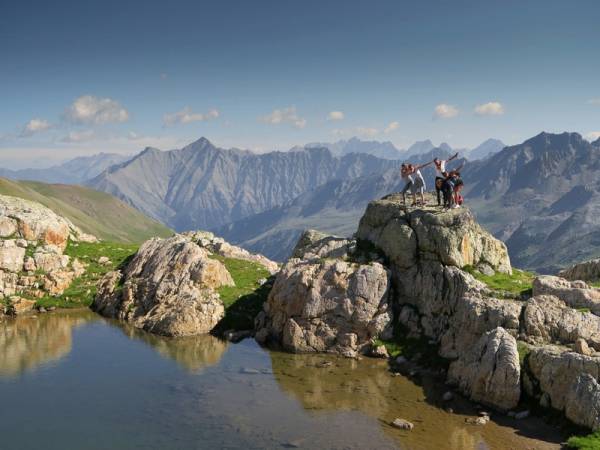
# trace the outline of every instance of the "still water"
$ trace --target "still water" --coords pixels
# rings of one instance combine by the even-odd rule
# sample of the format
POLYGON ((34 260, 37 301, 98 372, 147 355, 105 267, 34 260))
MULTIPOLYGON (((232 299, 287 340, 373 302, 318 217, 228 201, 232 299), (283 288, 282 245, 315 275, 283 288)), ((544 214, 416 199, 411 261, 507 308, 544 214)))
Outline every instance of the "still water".
POLYGON ((391 376, 384 361, 368 359, 356 361, 322 355, 293 355, 261 349, 251 338, 237 344, 230 344, 209 336, 181 339, 160 338, 102 318, 89 311, 72 311, 25 317, 0 323, 0 450, 55 449, 260 449, 265 448, 346 449, 557 449, 563 437, 538 419, 519 421, 500 417, 484 426, 468 425, 464 419, 475 413, 468 403, 457 400, 453 407, 462 414, 450 414, 444 411, 439 400, 443 387, 423 379, 418 384, 406 378, 391 376), (396 430, 387 424, 398 416, 416 424, 412 432, 396 430), (334 362, 330 367, 322 367, 322 361, 334 362))

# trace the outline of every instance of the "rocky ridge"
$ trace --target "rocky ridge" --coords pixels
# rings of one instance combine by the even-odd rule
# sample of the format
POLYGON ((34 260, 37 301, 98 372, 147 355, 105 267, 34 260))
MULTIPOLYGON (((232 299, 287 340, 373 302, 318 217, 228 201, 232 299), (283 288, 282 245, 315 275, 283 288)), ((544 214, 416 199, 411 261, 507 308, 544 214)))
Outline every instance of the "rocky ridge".
POLYGON ((230 245, 210 233, 194 232, 165 239, 155 238, 146 241, 132 259, 121 269, 107 273, 99 284, 97 294, 91 308, 104 316, 117 318, 129 322, 136 327, 156 334, 168 336, 189 336, 210 332, 225 315, 225 308, 217 291, 224 286, 234 286, 234 280, 224 264, 214 255, 246 260, 261 264, 268 270, 276 270, 277 264, 259 255, 253 255, 242 249, 230 245))
POLYGON ((600 291, 581 281, 569 281, 559 277, 541 276, 536 278, 529 296, 507 296, 491 289, 465 270, 511 275, 512 269, 505 245, 480 227, 467 209, 443 211, 429 207, 415 209, 404 207, 397 195, 369 203, 354 239, 335 238, 311 230, 302 236, 291 258, 277 276, 273 289, 257 321, 256 339, 262 342, 279 342, 289 352, 335 352, 350 356, 369 352, 378 345, 377 339, 387 339, 394 328, 411 337, 423 339, 436 346, 439 354, 449 362, 448 382, 469 398, 502 411, 515 410, 524 394, 546 406, 560 410, 575 423, 593 428, 600 426, 597 411, 600 407, 600 346, 600 291))
POLYGON ((35 299, 48 295, 61 295, 75 278, 83 274, 86 269, 81 262, 63 253, 69 242, 93 242, 97 240, 94 236, 84 233, 69 221, 40 204, 15 197, 0 195, 0 297, 3 301, 4 314, 18 314, 31 310, 35 304, 35 299))

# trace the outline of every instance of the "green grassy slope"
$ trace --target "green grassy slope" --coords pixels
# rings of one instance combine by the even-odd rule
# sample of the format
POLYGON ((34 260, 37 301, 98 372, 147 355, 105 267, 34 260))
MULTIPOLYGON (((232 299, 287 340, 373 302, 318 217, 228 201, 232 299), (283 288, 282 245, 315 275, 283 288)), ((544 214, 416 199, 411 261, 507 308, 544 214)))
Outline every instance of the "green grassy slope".
POLYGON ((0 194, 14 196, 38 202, 70 220, 84 231, 107 241, 127 243, 139 243, 153 236, 167 237, 174 233, 165 226, 150 218, 116 198, 110 195, 96 191, 86 187, 73 185, 51 184, 29 181, 16 181, 0 178, 0 194))

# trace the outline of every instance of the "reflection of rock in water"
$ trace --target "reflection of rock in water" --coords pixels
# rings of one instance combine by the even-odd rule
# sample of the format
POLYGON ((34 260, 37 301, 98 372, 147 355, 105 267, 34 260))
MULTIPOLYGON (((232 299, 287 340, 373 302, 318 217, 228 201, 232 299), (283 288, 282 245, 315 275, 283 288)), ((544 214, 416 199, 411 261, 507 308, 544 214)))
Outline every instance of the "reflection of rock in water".
POLYGON ((60 358, 66 355, 71 351, 72 343, 72 332, 74 328, 95 319, 95 315, 88 311, 77 311, 75 312, 46 314, 35 317, 31 316, 18 317, 14 319, 7 319, 0 324, 0 377, 11 377, 33 369, 40 365, 60 358))
MULTIPOLYGON (((387 370, 387 361, 366 359, 358 361, 326 355, 303 355, 271 352, 273 374, 283 390, 299 400, 306 410, 332 412, 342 410, 355 410, 380 420, 386 433, 398 440, 401 447, 413 449, 442 449, 457 450, 530 448, 543 449, 559 449, 560 445, 527 437, 528 433, 523 428, 518 435, 515 429, 491 422, 483 427, 465 424, 465 415, 447 413, 440 407, 434 405, 430 401, 443 392, 443 387, 428 379, 423 379, 423 386, 419 386, 404 377, 392 377, 387 370), (398 417, 406 419, 416 424, 412 432, 403 432, 386 425, 398 417), (334 362, 331 366, 323 367, 326 361, 334 362)), ((540 422, 528 427, 536 430, 537 436, 560 442, 562 436, 550 427, 540 422)))
POLYGON ((208 334, 204 335, 174 338, 164 337, 152 334, 136 328, 127 324, 123 324, 122 327, 125 334, 131 338, 139 339, 155 348, 161 355, 173 359, 185 369, 194 372, 198 371, 206 367, 217 364, 227 349, 227 342, 218 339, 208 334))

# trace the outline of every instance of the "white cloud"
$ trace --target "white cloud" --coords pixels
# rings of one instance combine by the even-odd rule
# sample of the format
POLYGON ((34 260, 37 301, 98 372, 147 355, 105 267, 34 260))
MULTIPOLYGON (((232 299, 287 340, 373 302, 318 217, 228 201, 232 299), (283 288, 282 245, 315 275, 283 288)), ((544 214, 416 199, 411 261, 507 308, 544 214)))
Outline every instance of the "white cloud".
POLYGON ((47 130, 51 128, 51 124, 47 120, 35 118, 26 123, 20 135, 22 137, 28 137, 39 132, 47 130))
POLYGON ((166 126, 170 126, 178 124, 186 124, 194 122, 205 121, 212 120, 218 118, 220 115, 219 111, 215 109, 211 109, 206 113, 193 113, 190 107, 185 107, 180 111, 170 114, 165 114, 163 117, 163 124, 166 126))
POLYGON ((588 133, 585 136, 588 141, 592 142, 598 139, 600 139, 600 131, 592 131, 588 133))
POLYGON ((68 133, 68 135, 62 138, 61 141, 67 143, 78 143, 90 141, 97 137, 94 130, 84 130, 82 131, 72 131, 68 133))
POLYGON ((504 107, 501 103, 497 102, 488 102, 488 103, 477 105, 474 110, 475 114, 482 116, 499 115, 503 115, 505 111, 504 107))
POLYGON ((455 117, 459 114, 459 110, 455 106, 448 104, 443 103, 437 105, 434 110, 434 118, 448 119, 455 117))
POLYGON ((67 109, 65 113, 65 117, 69 122, 84 124, 100 124, 124 122, 129 119, 129 114, 127 110, 121 106, 119 102, 110 98, 101 98, 90 95, 85 95, 76 99, 67 109))
POLYGON ((384 130, 384 134, 388 134, 395 131, 399 129, 400 125, 398 121, 394 121, 390 123, 389 124, 384 130))
POLYGON ((327 118, 328 121, 339 121, 344 119, 345 117, 344 113, 341 111, 332 111, 328 113, 327 118))
POLYGON ((307 122, 304 118, 298 116, 295 105, 281 109, 275 109, 269 114, 265 116, 260 117, 259 120, 264 123, 275 125, 284 124, 288 124, 296 128, 301 129, 305 127, 307 122))

